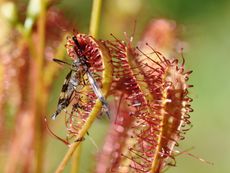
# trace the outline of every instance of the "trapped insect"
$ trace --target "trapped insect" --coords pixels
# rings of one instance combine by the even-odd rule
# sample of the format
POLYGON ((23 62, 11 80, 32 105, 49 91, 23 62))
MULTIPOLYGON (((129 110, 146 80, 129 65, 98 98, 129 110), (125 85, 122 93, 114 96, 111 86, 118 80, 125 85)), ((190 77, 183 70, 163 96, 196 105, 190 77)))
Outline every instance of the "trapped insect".
POLYGON ((71 100, 78 89, 76 88, 82 88, 85 83, 84 78, 85 73, 87 76, 88 81, 90 84, 94 92, 97 97, 101 102, 105 111, 105 112, 109 118, 110 117, 109 112, 108 105, 103 95, 101 90, 93 76, 89 68, 90 68, 90 64, 87 62, 87 58, 83 54, 81 50, 81 47, 75 35, 74 37, 73 35, 72 39, 74 42, 78 49, 74 49, 75 55, 76 57, 72 64, 56 59, 54 59, 54 61, 60 64, 67 65, 71 69, 69 73, 67 75, 64 82, 58 102, 57 108, 56 112, 51 115, 52 119, 56 119, 56 118, 61 112, 64 109, 70 104, 71 100))

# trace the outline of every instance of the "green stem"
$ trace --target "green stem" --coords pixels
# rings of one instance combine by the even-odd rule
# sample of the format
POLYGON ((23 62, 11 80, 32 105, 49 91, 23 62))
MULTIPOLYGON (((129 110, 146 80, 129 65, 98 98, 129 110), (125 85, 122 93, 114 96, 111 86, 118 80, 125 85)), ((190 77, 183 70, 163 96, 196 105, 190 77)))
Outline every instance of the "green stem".
POLYGON ((91 17, 90 23, 89 34, 95 38, 97 38, 98 34, 99 22, 101 11, 102 0, 94 0, 93 3, 91 17))

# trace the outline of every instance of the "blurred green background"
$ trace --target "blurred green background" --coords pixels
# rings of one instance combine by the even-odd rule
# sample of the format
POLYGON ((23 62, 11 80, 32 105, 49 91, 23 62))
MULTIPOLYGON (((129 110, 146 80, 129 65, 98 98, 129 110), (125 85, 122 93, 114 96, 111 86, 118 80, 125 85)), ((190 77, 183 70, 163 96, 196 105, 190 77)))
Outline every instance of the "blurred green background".
MULTIPOLYGON (((186 69, 193 70, 189 83, 195 85, 190 91, 190 95, 194 100, 192 104, 194 111, 191 115, 191 119, 193 127, 187 134, 185 140, 180 142, 180 147, 182 151, 191 147, 196 147, 191 152, 196 156, 214 163, 213 166, 193 158, 185 154, 177 157, 177 163, 176 167, 171 168, 166 172, 171 173, 226 173, 230 172, 230 104, 230 78, 229 80, 230 71, 230 1, 226 0, 211 0, 207 1, 197 0, 103 0, 101 21, 99 31, 99 38, 103 38, 110 39, 110 32, 118 37, 123 39, 123 32, 132 33, 136 20, 136 25, 135 40, 141 37, 142 32, 151 19, 163 18, 175 21, 180 28, 181 39, 186 42, 185 56, 186 60, 186 69)), ((106 133, 106 129, 108 125, 108 119, 101 119, 96 121, 89 132, 90 136, 83 142, 80 173, 89 173, 93 168, 94 158, 98 150, 103 143, 103 137, 106 133), (94 140, 97 146, 95 146, 90 138, 94 140)), ((54 6, 60 9, 67 18, 75 23, 77 30, 84 33, 88 33, 92 0, 61 0, 54 6)), ((67 150, 67 146, 56 139, 49 135, 46 142, 45 172, 50 173, 54 171, 67 150)), ((54 85, 55 88, 49 101, 50 113, 54 111, 63 80, 68 70, 64 71, 54 85)), ((54 128, 58 134, 64 134, 63 129, 63 119, 59 118, 56 122, 51 122, 50 126, 56 124, 61 125, 54 128)), ((64 172, 69 172, 68 166, 64 172)))

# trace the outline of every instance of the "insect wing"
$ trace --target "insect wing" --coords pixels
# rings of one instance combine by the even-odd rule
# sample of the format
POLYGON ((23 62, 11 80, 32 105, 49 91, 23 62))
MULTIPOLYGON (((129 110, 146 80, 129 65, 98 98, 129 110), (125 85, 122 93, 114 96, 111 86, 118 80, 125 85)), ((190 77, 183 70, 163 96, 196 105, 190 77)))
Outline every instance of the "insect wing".
POLYGON ((69 105, 70 100, 73 93, 73 91, 70 93, 66 91, 68 91, 68 87, 70 82, 72 71, 70 71, 67 75, 66 77, 63 85, 61 91, 58 101, 57 109, 55 113, 53 114, 52 114, 51 118, 55 120, 58 115, 59 115, 61 111, 69 105))
POLYGON ((109 112, 108 104, 107 103, 103 95, 101 90, 98 85, 96 81, 93 77, 90 71, 87 71, 87 74, 89 82, 91 85, 95 94, 102 103, 104 108, 105 108, 105 111, 108 117, 110 117, 109 112))
POLYGON ((94 92, 99 99, 103 97, 102 93, 100 89, 97 84, 97 83, 90 72, 88 71, 87 73, 88 79, 92 87, 94 92))

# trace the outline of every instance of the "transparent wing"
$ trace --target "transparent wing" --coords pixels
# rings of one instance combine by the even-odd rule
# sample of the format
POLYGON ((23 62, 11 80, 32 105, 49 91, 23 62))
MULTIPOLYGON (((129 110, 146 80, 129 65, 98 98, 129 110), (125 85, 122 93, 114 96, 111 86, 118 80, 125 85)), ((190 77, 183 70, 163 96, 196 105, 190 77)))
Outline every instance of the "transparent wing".
POLYGON ((105 110, 105 114, 106 113, 108 117, 110 117, 109 112, 108 104, 103 95, 101 90, 96 81, 93 77, 90 71, 87 71, 87 75, 89 82, 90 83, 95 94, 102 103, 103 106, 105 110))

